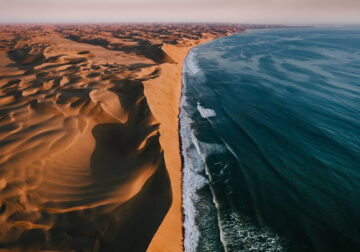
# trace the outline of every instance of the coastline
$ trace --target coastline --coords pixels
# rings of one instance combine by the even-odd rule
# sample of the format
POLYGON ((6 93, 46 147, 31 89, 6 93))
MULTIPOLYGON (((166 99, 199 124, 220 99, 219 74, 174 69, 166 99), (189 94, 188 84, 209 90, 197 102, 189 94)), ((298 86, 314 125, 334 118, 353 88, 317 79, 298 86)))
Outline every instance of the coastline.
POLYGON ((336 60, 330 52, 338 40, 348 36, 352 46, 356 46, 357 30, 325 30, 316 28, 305 30, 287 29, 271 30, 260 33, 249 33, 222 39, 191 50, 184 62, 181 102, 179 116, 183 163, 182 172, 183 177, 184 251, 253 250, 269 251, 292 250, 307 250, 317 248, 322 251, 345 248, 351 250, 359 246, 357 242, 351 243, 343 237, 356 237, 346 216, 356 216, 353 198, 357 198, 352 189, 352 183, 330 173, 322 175, 320 183, 313 171, 337 170, 345 179, 356 165, 350 155, 356 152, 356 143, 352 141, 355 131, 349 129, 348 134, 334 133, 341 128, 340 123, 348 120, 349 124, 356 125, 356 121, 349 117, 356 109, 356 102, 344 89, 343 83, 352 84, 355 76, 342 75, 340 71, 354 71, 353 58, 345 46, 339 46, 336 60), (343 160, 342 164, 329 162, 330 153, 335 153, 334 149, 323 143, 330 140, 339 143, 339 160, 343 160), (312 213, 298 211, 304 205, 325 217, 320 220, 316 218, 310 223, 303 221, 313 217, 312 213), (308 69, 309 64, 325 60, 324 68, 308 69), (329 207, 334 200, 333 196, 345 203, 329 211, 329 207), (328 80, 336 64, 340 70, 333 82, 328 80), (348 201, 339 192, 339 188, 349 188, 348 201), (317 163, 309 162, 309 169, 297 160, 322 160, 317 163), (321 205, 314 204, 320 199, 300 195, 321 195, 321 205), (304 229, 294 230, 292 225, 299 222, 304 229), (315 76, 322 76, 316 85, 311 81, 315 76), (306 80, 298 82, 299 74, 307 76, 306 80), (334 98, 339 96, 342 91, 345 99, 341 101, 334 98), (275 153, 282 153, 279 161, 273 158, 275 153), (333 217, 340 221, 341 227, 333 222, 333 217), (298 171, 307 168, 308 172, 299 174, 298 171), (318 128, 318 125, 328 125, 329 128, 318 128), (316 153, 311 152, 307 147, 317 149, 316 153), (195 175, 197 171, 202 179, 197 180, 195 175), (333 184, 333 191, 327 189, 329 184, 333 184), (329 87, 337 89, 328 93, 329 87), (302 181, 309 181, 305 188, 302 181), (295 194, 286 194, 287 189, 295 194), (334 134, 328 135, 330 128, 334 134), (241 109, 233 111, 234 106, 241 109), (336 237, 336 233, 345 235, 336 237), (277 143, 269 146, 269 142, 277 143), (257 74, 262 73, 261 79, 257 74), (268 193, 265 198, 264 191, 268 193), (316 52, 321 48, 321 53, 316 52))
POLYGON ((160 130, 160 144, 164 150, 165 162, 170 178, 173 196, 171 207, 152 240, 147 251, 183 251, 183 222, 182 199, 182 162, 179 129, 179 109, 182 85, 182 71, 183 63, 190 50, 194 47, 207 42, 211 41, 217 37, 209 36, 196 41, 193 41, 191 45, 183 47, 165 44, 162 48, 175 62, 175 64, 169 63, 165 63, 161 65, 160 75, 158 78, 150 80, 144 82, 144 93, 150 108, 155 117, 160 123, 159 132, 160 130))

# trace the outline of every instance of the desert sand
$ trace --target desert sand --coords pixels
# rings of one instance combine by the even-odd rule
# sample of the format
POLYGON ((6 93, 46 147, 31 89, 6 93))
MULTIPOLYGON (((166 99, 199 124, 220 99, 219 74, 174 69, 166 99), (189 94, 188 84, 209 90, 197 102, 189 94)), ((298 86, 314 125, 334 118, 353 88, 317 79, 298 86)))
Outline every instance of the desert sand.
POLYGON ((189 49, 196 45, 221 36, 243 31, 247 27, 238 25, 169 25, 165 24, 149 25, 0 25, 0 248, 3 251, 182 251, 181 166, 178 131, 178 116, 181 87, 181 75, 182 63, 189 49))

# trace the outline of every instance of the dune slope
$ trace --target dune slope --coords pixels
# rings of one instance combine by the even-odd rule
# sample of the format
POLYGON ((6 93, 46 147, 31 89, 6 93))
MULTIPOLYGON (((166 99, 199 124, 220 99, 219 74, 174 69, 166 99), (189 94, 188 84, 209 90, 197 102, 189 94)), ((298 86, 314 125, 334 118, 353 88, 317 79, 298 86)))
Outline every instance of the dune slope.
MULTIPOLYGON (((25 35, 13 39, 13 45, 1 54, 8 62, 3 69, 0 81, 0 113, 1 155, 0 166, 1 182, 0 201, 1 205, 0 220, 1 224, 0 243, 2 248, 17 248, 21 250, 90 250, 113 251, 119 249, 126 251, 145 251, 171 203, 171 188, 159 139, 158 123, 149 109, 144 93, 141 79, 131 78, 131 74, 126 74, 130 64, 143 63, 153 64, 152 59, 124 54, 113 55, 105 49, 90 45, 74 43, 47 29, 41 29, 42 36, 37 28, 25 28, 25 35)), ((20 27, 14 27, 14 34, 20 33, 20 27)))

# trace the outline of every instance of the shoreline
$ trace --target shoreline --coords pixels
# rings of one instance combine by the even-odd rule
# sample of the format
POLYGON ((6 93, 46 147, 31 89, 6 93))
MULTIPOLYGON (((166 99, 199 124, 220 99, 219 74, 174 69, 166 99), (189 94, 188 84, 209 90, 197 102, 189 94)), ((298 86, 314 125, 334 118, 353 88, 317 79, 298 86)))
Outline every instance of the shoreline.
POLYGON ((181 154, 181 141, 179 127, 179 113, 182 84, 183 64, 190 50, 196 46, 217 39, 211 36, 195 41, 189 46, 181 47, 174 45, 165 44, 162 48, 176 63, 165 63, 160 66, 160 77, 150 80, 144 82, 144 93, 150 108, 155 117, 160 123, 160 144, 164 150, 165 162, 170 178, 173 196, 172 204, 168 212, 152 240, 147 251, 184 251, 184 246, 183 242, 184 236, 184 228, 183 224, 184 214, 182 200, 182 178, 183 158, 181 154), (177 138, 177 142, 173 140, 177 138))

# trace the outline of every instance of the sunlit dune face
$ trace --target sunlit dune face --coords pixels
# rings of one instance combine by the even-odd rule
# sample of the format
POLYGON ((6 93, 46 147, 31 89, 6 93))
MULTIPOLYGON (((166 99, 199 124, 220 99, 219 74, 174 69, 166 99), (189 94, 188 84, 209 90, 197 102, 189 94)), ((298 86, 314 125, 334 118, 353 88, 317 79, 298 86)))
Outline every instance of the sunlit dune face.
MULTIPOLYGON (((144 251, 171 204, 171 188, 164 161, 163 152, 159 142, 158 124, 151 112, 144 96, 142 80, 153 77, 152 72, 156 71, 156 57, 144 52, 149 58, 142 55, 141 47, 127 43, 136 52, 112 51, 91 43, 101 43, 101 39, 81 43, 66 39, 66 35, 50 27, 1 27, 5 39, 0 48, 2 60, 0 80, 0 103, 1 107, 0 122, 0 244, 4 248, 36 251, 41 249, 76 250, 87 248, 96 249, 101 241, 106 244, 101 246, 128 249, 134 247, 144 251), (113 234, 124 234, 129 231, 129 238, 121 241, 111 238, 113 234), (141 241, 134 245, 139 229, 143 231, 141 241), (155 212, 157 216, 144 216, 143 210, 155 212), (153 68, 148 74, 143 76, 142 67, 153 68), (136 225, 140 220, 144 226, 136 225), (128 225, 135 225, 130 231, 128 225)), ((96 27, 88 27, 86 32, 97 33, 96 27)), ((82 33, 74 29, 72 35, 82 33)), ((113 38, 118 44, 122 40, 113 38)))

